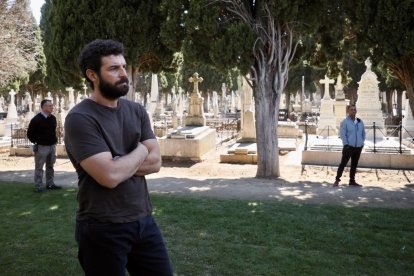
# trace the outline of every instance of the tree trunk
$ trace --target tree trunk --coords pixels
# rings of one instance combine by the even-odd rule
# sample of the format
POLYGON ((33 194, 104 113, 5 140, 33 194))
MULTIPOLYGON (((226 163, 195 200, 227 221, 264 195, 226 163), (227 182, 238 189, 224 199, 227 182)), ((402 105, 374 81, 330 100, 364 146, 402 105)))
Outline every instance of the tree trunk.
POLYGON ((403 102, 402 97, 403 91, 397 91, 397 107, 396 105, 397 116, 399 116, 399 118, 402 118, 402 108, 403 102))
POLYGON ((129 65, 127 67, 127 71, 129 82, 129 90, 125 98, 131 101, 135 101, 135 94, 137 82, 136 79, 137 71, 135 66, 129 65))
POLYGON ((388 89, 387 91, 386 89, 386 101, 387 107, 386 105, 387 115, 388 117, 392 117, 392 108, 393 110, 392 104, 392 100, 393 90, 388 89))
POLYGON ((258 134, 256 138, 258 161, 256 177, 280 177, 279 158, 279 153, 277 133, 278 116, 280 101, 280 96, 283 91, 275 91, 273 85, 277 76, 272 68, 261 68, 262 70, 257 70, 258 81, 254 84, 255 105, 256 133, 258 134))
POLYGON ((397 64, 390 64, 389 66, 391 70, 400 81, 405 85, 406 89, 406 93, 407 97, 409 100, 410 107, 413 115, 414 117, 414 55, 410 55, 402 60, 401 63, 397 64))
POLYGON ((293 40, 293 24, 284 21, 274 17, 266 1, 256 1, 253 5, 256 11, 253 14, 250 6, 246 4, 250 1, 234 1, 228 0, 223 2, 227 5, 228 11, 250 26, 250 27, 257 37, 252 50, 254 61, 250 68, 250 73, 255 101, 256 136, 258 165, 256 177, 280 177, 277 131, 278 118, 280 99, 287 82, 290 62, 294 56, 298 42, 293 40))

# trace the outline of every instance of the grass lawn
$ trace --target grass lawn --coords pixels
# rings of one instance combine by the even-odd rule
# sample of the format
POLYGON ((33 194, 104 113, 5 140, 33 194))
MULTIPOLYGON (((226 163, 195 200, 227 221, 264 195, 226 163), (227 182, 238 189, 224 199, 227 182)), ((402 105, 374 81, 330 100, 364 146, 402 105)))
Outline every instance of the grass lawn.
MULTIPOLYGON (((223 200, 208 198, 180 197, 163 195, 152 195, 155 216, 166 240, 174 270, 176 275, 414 275, 414 209, 391 209, 346 207, 325 205, 303 205, 270 201, 223 200)), ((32 185, 2 182, 0 186, 0 274, 8 276, 17 275, 83 275, 76 257, 77 248, 74 239, 74 219, 76 207, 76 189, 66 189, 36 194, 32 192, 32 185)))

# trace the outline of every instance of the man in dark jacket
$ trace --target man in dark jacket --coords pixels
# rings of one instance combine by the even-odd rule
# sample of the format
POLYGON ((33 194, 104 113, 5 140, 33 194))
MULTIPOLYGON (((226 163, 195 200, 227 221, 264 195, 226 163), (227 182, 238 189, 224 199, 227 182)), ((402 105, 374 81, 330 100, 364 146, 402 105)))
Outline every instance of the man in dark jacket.
POLYGON ((348 109, 348 116, 341 122, 340 129, 340 136, 343 144, 342 157, 341 162, 338 168, 337 172, 336 179, 333 185, 334 187, 338 187, 342 174, 347 163, 351 158, 351 165, 349 177, 349 186, 360 187, 361 185, 356 182, 355 179, 356 170, 361 153, 365 140, 365 129, 364 124, 362 120, 356 117, 357 110, 355 105, 351 105, 348 109))
POLYGON ((54 184, 54 169, 53 167, 56 160, 56 142, 57 144, 56 128, 57 124, 56 117, 52 114, 54 106, 51 100, 45 99, 41 101, 41 112, 36 115, 30 122, 28 127, 27 136, 32 143, 34 143, 33 149, 35 158, 35 171, 34 176, 35 188, 35 192, 43 192, 42 186, 43 168, 46 163, 46 189, 60 189, 61 187, 54 184))

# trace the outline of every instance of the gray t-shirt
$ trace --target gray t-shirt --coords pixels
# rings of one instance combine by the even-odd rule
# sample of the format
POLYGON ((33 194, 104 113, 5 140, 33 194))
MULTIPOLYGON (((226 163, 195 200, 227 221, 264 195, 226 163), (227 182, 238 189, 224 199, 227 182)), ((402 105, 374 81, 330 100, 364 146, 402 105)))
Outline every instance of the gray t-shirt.
POLYGON ((68 155, 77 172, 79 181, 77 220, 94 220, 103 222, 122 223, 134 221, 147 215, 151 214, 152 209, 146 181, 144 176, 134 176, 123 182, 113 189, 107 188, 99 184, 81 168, 80 162, 89 157, 102 152, 111 152, 113 157, 125 155, 135 149, 138 143, 150 139, 155 139, 147 113, 142 105, 122 99, 118 99, 118 106, 114 108, 103 106, 89 99, 85 99, 74 107, 65 118, 65 144, 68 155))

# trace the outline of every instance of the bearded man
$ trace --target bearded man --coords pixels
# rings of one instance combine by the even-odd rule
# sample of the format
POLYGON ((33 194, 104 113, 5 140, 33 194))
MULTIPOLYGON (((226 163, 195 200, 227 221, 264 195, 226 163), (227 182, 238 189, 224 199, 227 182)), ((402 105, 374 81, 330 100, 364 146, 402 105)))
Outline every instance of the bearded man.
POLYGON ((151 127, 147 113, 142 105, 120 98, 128 93, 129 88, 123 44, 112 40, 95 40, 84 47, 79 59, 81 71, 93 90, 91 96, 74 107, 67 116, 65 122, 65 143, 68 155, 78 174, 79 185, 75 235, 78 245, 78 259, 86 275, 125 275, 126 270, 132 275, 173 275, 166 248, 161 233, 152 216, 152 207, 145 176, 159 171, 161 166, 160 149, 151 127))

